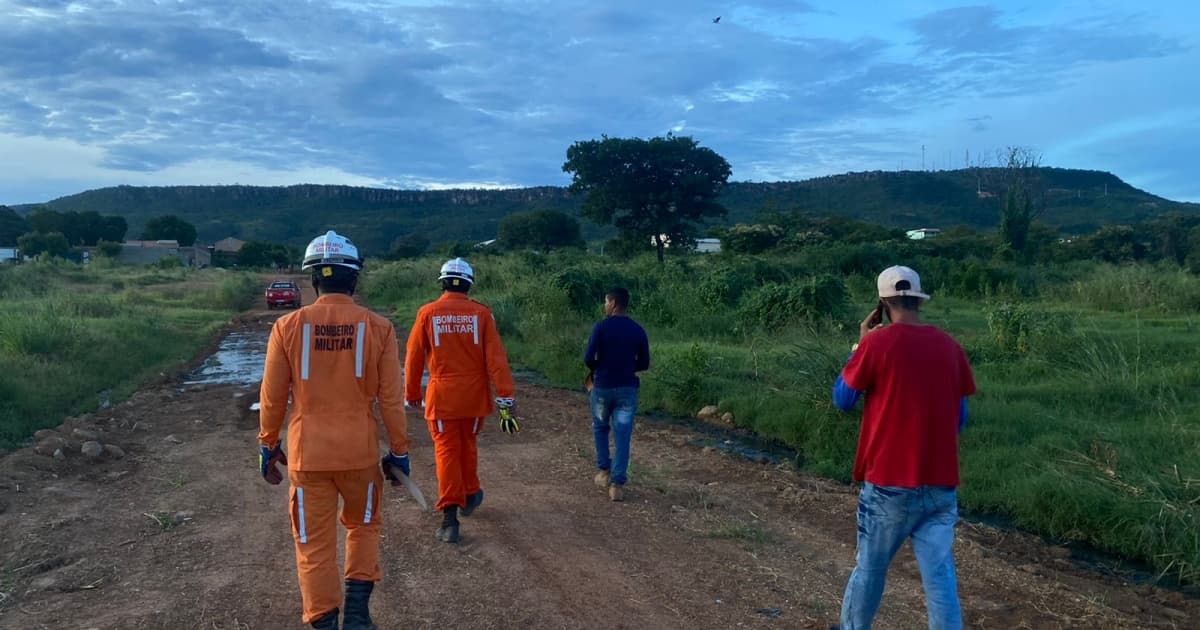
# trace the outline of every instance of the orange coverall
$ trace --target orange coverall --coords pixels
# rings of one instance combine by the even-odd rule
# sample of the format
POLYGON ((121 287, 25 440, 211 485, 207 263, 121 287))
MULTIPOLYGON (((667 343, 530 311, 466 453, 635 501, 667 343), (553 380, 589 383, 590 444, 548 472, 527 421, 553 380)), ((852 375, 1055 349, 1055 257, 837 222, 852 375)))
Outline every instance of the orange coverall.
POLYGON ((391 322, 354 303, 350 295, 326 294, 311 305, 279 319, 272 328, 260 394, 260 443, 269 446, 277 442, 286 414, 288 471, 291 488, 290 511, 305 624, 340 606, 342 598, 336 559, 338 500, 343 499, 339 518, 346 529, 345 579, 377 581, 382 577, 379 563, 380 507, 382 483, 378 430, 373 406, 377 400, 394 454, 409 452, 397 339, 391 322))
POLYGON ((477 437, 484 424, 484 418, 494 412, 494 400, 490 383, 495 386, 496 397, 512 398, 514 390, 513 378, 491 310, 461 293, 445 292, 441 298, 422 307, 419 311, 408 339, 405 367, 406 400, 413 404, 422 400, 421 381, 427 360, 430 376, 424 398, 425 415, 434 444, 439 490, 438 511, 452 505, 465 507, 467 496, 481 490, 477 470, 477 437))

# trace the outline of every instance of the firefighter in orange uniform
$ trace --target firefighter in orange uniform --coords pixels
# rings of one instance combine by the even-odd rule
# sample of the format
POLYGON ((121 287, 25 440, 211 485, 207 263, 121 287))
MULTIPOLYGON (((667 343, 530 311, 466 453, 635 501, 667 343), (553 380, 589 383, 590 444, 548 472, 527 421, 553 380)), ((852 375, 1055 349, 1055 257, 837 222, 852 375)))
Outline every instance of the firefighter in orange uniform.
POLYGON ((395 330, 387 319, 355 304, 352 298, 363 262, 350 240, 331 231, 309 243, 303 263, 319 296, 315 303, 279 319, 271 330, 260 396, 260 470, 267 482, 278 485, 283 479, 277 464, 285 464, 291 487, 290 509, 304 621, 319 629, 338 629, 342 587, 337 564, 338 518, 346 529, 344 630, 377 630, 369 615, 369 599, 375 583, 381 579, 379 548, 381 520, 380 505, 383 478, 374 406, 377 401, 390 441, 390 451, 381 461, 409 473, 407 428, 395 330), (279 435, 286 419, 288 455, 281 448, 279 435))
POLYGON ((513 413, 514 382, 491 310, 466 296, 475 283, 474 269, 465 261, 458 257, 443 264, 439 278, 443 291, 442 297, 420 308, 408 339, 405 367, 406 401, 409 406, 425 406, 425 415, 434 444, 439 491, 437 509, 443 511, 443 522, 434 535, 438 540, 449 543, 459 542, 459 515, 469 517, 485 498, 477 472, 477 437, 484 425, 484 419, 499 406, 502 431, 511 433, 520 430, 513 413), (423 401, 420 382, 427 362, 429 379, 423 401))

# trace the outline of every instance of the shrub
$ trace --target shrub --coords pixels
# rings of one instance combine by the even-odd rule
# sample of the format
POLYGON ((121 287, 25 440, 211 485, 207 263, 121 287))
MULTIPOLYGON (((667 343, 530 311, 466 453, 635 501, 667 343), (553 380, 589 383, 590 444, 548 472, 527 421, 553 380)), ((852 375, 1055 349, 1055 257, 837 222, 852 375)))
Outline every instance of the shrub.
POLYGON ((122 248, 121 243, 102 241, 97 244, 97 251, 100 255, 100 256, 112 259, 116 258, 121 254, 122 248))
POLYGON ((769 283, 759 288, 749 295, 743 308, 743 314, 747 320, 767 330, 775 330, 797 321, 807 320, 812 321, 825 317, 834 317, 842 314, 848 302, 848 293, 843 279, 829 275, 822 275, 810 278, 798 284, 788 285, 769 283))
POLYGON ((703 306, 713 311, 737 304, 746 293, 766 283, 786 283, 790 275, 781 267, 756 258, 747 258, 733 260, 714 267, 700 277, 699 282, 694 284, 696 295, 703 306))
POLYGON ((987 316, 988 325, 991 338, 995 345, 1001 352, 1011 354, 1024 354, 1029 352, 1032 344, 1032 337, 1036 328, 1035 316, 1029 308, 1023 305, 1015 305, 1006 302, 991 310, 987 316))
POLYGON ((669 404, 676 410, 689 415, 700 405, 710 402, 711 395, 706 386, 706 379, 712 367, 713 357, 711 353, 698 343, 693 343, 682 355, 670 358, 666 361, 663 369, 655 371, 656 378, 666 389, 669 404))
POLYGON ((1078 303, 1109 311, 1128 311, 1144 309, 1152 309, 1162 312, 1193 313, 1200 309, 1200 279, 1180 269, 1165 269, 1143 265, 1133 266, 1106 266, 1097 268, 1089 277, 1075 282, 1069 287, 1067 298, 1078 303))
POLYGON ((784 236, 784 231, 781 227, 774 225, 753 225, 737 224, 724 232, 721 236, 723 250, 736 253, 757 254, 775 247, 784 236))
POLYGON ((572 308, 581 313, 594 313, 603 302, 606 292, 615 286, 629 286, 628 279, 607 268, 594 266, 590 267, 569 267, 555 274, 551 279, 551 284, 564 292, 572 308))
POLYGON ((219 285, 215 299, 216 304, 223 308, 237 311, 244 310, 252 306, 257 298, 257 293, 260 288, 256 279, 251 276, 240 274, 223 280, 219 285))

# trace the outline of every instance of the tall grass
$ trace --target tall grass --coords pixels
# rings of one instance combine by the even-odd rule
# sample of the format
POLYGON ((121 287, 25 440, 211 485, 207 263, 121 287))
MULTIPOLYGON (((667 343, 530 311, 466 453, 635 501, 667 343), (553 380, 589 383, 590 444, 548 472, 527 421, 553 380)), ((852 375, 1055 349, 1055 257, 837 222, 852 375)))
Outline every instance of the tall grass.
POLYGON ((167 367, 190 359, 212 336, 234 310, 244 307, 260 286, 252 277, 215 271, 198 274, 179 269, 171 271, 108 267, 88 269, 61 263, 0 267, 0 448, 12 448, 40 428, 57 425, 64 416, 97 408, 101 398, 119 399, 167 367), (202 288, 209 283, 217 288, 202 288))
MULTIPOLYGON (((513 363, 539 372, 555 385, 576 388, 583 374, 582 351, 592 322, 601 316, 602 293, 612 284, 624 284, 634 293, 631 314, 646 327, 652 340, 652 369, 643 377, 641 408, 688 416, 707 403, 734 414, 736 424, 794 447, 805 470, 849 481, 859 418, 833 410, 829 390, 857 332, 857 319, 874 304, 874 275, 855 270, 872 265, 911 262, 937 294, 925 309, 926 319, 959 337, 972 359, 979 387, 961 443, 963 508, 975 513, 1000 515, 1029 530, 1089 545, 1144 562, 1184 582, 1200 583, 1200 334, 1191 313, 1200 303, 1200 279, 1178 270, 1135 267, 1006 268, 978 261, 902 260, 848 250, 756 259, 721 256, 672 259, 660 266, 650 257, 621 263, 577 254, 491 256, 474 261, 480 278, 473 297, 493 306, 513 363)), ((440 261, 422 260, 389 264, 369 272, 364 288, 371 302, 397 309, 396 317, 407 326, 420 303, 437 296, 434 270, 440 261)))

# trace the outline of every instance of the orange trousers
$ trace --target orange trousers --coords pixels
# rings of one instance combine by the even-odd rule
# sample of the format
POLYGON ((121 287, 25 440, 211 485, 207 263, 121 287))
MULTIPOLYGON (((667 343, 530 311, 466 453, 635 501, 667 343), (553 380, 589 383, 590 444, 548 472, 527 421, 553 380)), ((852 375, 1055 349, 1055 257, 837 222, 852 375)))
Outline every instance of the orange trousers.
POLYGON ((303 605, 303 623, 309 623, 342 604, 342 581, 337 565, 338 517, 346 531, 344 578, 376 582, 382 578, 379 560, 381 517, 380 509, 383 480, 381 468, 377 466, 361 470, 321 472, 289 471, 291 490, 290 508, 299 583, 303 605), (339 497, 343 500, 339 516, 338 511, 339 497))
POLYGON ((437 511, 452 505, 466 507, 466 496, 479 491, 477 437, 483 426, 483 418, 465 419, 433 420, 428 421, 431 436, 434 443, 439 493, 439 500, 436 506, 437 511))

